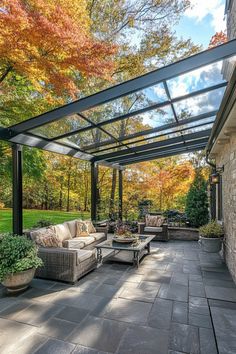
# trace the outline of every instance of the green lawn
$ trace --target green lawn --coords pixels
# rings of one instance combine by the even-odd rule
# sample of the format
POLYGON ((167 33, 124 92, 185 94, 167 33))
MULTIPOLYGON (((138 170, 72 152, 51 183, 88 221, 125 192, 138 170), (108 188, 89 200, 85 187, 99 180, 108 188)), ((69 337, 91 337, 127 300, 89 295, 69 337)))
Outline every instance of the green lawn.
MULTIPOLYGON (((45 219, 52 221, 54 224, 61 223, 65 221, 81 218, 82 219, 90 219, 90 213, 69 212, 59 211, 37 210, 23 210, 23 228, 26 229, 31 228, 38 220, 45 219)), ((0 232, 12 232, 12 209, 4 209, 0 211, 0 232)))

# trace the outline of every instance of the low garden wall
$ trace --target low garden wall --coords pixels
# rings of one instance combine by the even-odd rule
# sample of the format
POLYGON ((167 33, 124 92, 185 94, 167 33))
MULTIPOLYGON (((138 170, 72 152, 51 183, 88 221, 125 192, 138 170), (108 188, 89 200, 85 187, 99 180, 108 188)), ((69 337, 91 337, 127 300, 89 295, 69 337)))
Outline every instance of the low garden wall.
POLYGON ((199 232, 198 229, 194 228, 178 227, 168 227, 169 239, 176 240, 188 240, 192 241, 194 240, 198 240, 199 236, 199 232))

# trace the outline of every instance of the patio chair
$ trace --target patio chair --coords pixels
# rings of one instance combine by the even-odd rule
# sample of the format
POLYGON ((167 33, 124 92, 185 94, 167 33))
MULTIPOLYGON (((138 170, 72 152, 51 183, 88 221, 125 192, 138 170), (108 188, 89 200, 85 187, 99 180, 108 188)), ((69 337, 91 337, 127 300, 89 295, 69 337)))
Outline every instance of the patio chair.
POLYGON ((152 240, 157 241, 167 241, 169 240, 168 231, 168 225, 167 220, 163 215, 162 213, 157 213, 154 215, 146 214, 145 217, 145 222, 139 222, 138 225, 138 233, 144 235, 150 235, 155 234, 155 238, 152 240))

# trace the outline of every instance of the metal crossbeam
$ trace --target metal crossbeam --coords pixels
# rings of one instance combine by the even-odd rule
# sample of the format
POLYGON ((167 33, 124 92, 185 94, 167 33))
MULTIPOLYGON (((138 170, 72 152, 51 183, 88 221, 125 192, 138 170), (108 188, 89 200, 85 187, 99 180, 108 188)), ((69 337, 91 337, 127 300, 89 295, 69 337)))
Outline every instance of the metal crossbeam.
MULTIPOLYGON (((167 139, 165 140, 147 144, 139 146, 132 148, 132 152, 126 150, 122 150, 107 154, 99 156, 94 158, 93 161, 97 161, 101 160, 112 161, 113 158, 132 154, 137 153, 137 152, 142 153, 145 151, 155 148, 165 147, 166 146, 176 144, 180 142, 182 142, 182 137, 175 137, 173 138, 167 139)), ((185 141, 189 141, 203 137, 209 137, 211 132, 211 129, 207 130, 194 133, 186 134, 185 137, 185 141)))
POLYGON ((187 149, 189 150, 184 149, 180 149, 173 152, 173 151, 166 152, 161 155, 148 156, 143 158, 137 159, 134 161, 129 161, 121 163, 121 166, 125 166, 137 163, 141 163, 142 162, 156 160, 162 158, 178 155, 186 153, 195 152, 195 151, 204 150, 206 146, 207 145, 201 145, 203 146, 198 146, 191 148, 187 149))
MULTIPOLYGON (((179 124, 175 122, 166 124, 160 127, 149 129, 135 133, 127 135, 121 138, 116 139, 120 142, 127 140, 129 140, 151 134, 161 132, 165 130, 179 128, 184 125, 191 123, 200 121, 204 119, 212 117, 217 115, 215 114, 219 111, 215 110, 213 111, 189 118, 180 120, 179 124)), ((99 147, 104 147, 104 151, 105 150, 107 145, 113 144, 116 141, 112 140, 107 140, 107 141, 96 144, 92 144, 88 146, 85 146, 86 150, 90 150, 95 149, 99 147)), ((136 141, 131 142, 127 143, 128 142, 124 143, 127 145, 136 143, 136 141)), ((94 150, 90 153, 96 152, 96 150, 94 150)), ((143 139, 144 142, 148 139, 143 139)), ((171 134, 169 133, 165 134, 162 135, 164 135, 171 134)), ((108 151, 110 149, 108 148, 107 148, 108 151)))
POLYGON ((147 156, 158 153, 159 154, 164 153, 167 151, 174 151, 179 148, 184 148, 189 146, 191 147, 200 144, 205 144, 206 146, 209 136, 206 137, 197 140, 186 142, 185 143, 182 139, 177 143, 176 144, 165 147, 159 148, 154 148, 138 154, 134 155, 122 156, 110 159, 109 162, 115 163, 119 163, 123 161, 130 161, 137 158, 147 156))

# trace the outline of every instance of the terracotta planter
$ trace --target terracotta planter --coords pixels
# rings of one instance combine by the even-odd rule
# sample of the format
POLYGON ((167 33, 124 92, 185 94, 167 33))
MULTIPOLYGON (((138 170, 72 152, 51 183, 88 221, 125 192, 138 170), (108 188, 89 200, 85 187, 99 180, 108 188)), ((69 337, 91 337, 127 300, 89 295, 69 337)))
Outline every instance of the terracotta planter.
POLYGON ((202 250, 206 252, 212 253, 216 253, 220 251, 222 246, 222 243, 223 239, 218 237, 219 238, 207 238, 200 236, 199 237, 199 241, 198 241, 201 246, 202 250))
POLYGON ((33 278, 35 273, 35 269, 33 268, 27 270, 9 275, 2 283, 7 289, 9 293, 10 292, 13 293, 21 291, 27 288, 32 280, 33 278))

